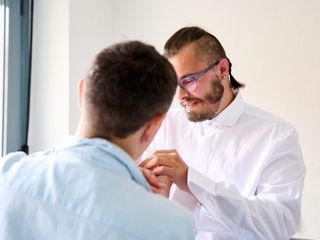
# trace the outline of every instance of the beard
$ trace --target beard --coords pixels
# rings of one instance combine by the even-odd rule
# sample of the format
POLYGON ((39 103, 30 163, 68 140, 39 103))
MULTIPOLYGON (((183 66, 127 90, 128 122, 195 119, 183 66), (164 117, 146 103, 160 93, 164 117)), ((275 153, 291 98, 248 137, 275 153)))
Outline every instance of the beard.
POLYGON ((211 119, 215 117, 218 113, 217 111, 218 111, 222 97, 223 97, 224 89, 223 85, 221 84, 219 80, 213 80, 211 86, 211 92, 204 97, 203 99, 190 97, 186 97, 183 101, 184 102, 196 101, 198 103, 197 104, 201 105, 201 109, 194 111, 186 112, 187 118, 191 121, 195 122, 199 122, 211 119))

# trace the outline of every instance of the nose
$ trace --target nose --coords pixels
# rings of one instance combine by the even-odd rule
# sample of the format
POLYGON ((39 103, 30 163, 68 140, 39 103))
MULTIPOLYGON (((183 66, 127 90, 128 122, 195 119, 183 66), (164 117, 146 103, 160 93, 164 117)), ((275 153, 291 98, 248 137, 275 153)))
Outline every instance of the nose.
POLYGON ((183 87, 178 86, 176 92, 178 99, 181 100, 189 96, 190 94, 190 93, 182 88, 183 87))

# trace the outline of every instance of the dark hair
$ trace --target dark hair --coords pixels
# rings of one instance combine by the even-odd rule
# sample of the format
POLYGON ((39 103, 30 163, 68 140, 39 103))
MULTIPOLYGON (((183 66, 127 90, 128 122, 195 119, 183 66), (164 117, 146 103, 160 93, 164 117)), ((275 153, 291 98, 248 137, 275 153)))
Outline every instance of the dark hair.
POLYGON ((204 30, 198 27, 184 27, 179 30, 173 34, 165 44, 164 49, 165 52, 164 55, 169 58, 175 55, 184 47, 189 44, 196 42, 196 47, 197 51, 200 56, 206 56, 211 59, 213 58, 217 60, 224 58, 228 59, 229 65, 229 69, 230 81, 232 88, 237 89, 245 86, 244 84, 240 83, 232 76, 231 71, 232 65, 230 61, 227 57, 224 49, 219 41, 216 37, 204 30))
POLYGON ((124 138, 135 132, 154 116, 158 114, 167 112, 173 98, 177 85, 177 81, 176 74, 172 66, 166 58, 158 53, 155 48, 138 41, 130 41, 113 45, 101 51, 96 57, 91 67, 85 80, 86 87, 85 95, 87 104, 88 116, 93 123, 97 131, 101 132, 101 137, 109 139, 111 137, 124 138))

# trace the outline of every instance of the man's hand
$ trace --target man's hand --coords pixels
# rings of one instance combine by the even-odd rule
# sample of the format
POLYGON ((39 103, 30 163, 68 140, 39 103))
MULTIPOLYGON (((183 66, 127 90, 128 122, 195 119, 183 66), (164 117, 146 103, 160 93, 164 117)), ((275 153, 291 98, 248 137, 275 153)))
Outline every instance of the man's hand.
POLYGON ((155 175, 165 175, 173 182, 183 191, 190 191, 187 182, 188 166, 184 162, 176 150, 160 150, 162 151, 157 151, 141 163, 140 167, 146 168, 152 171, 155 175))
POLYGON ((172 181, 166 176, 157 176, 150 170, 146 168, 140 167, 140 169, 148 182, 150 186, 153 193, 159 194, 167 198, 169 197, 170 190, 172 183, 172 181))

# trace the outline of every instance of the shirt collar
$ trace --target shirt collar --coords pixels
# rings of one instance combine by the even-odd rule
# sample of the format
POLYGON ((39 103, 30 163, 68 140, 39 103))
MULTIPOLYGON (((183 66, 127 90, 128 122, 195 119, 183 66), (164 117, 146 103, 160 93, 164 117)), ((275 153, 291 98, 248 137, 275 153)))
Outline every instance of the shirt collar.
MULTIPOLYGON (((75 136, 70 135, 58 146, 53 149, 57 151, 70 147, 77 145, 77 146, 82 145, 93 145, 99 148, 103 151, 108 155, 112 155, 112 157, 120 163, 126 168, 132 179, 147 190, 151 191, 150 187, 142 173, 132 158, 122 149, 116 145, 104 139, 100 138, 83 138, 75 136)), ((102 158, 101 161, 105 161, 102 158)))
POLYGON ((245 105, 245 104, 239 91, 236 95, 235 99, 221 112, 214 118, 210 120, 205 121, 204 124, 206 125, 218 127, 230 127, 234 126, 239 119, 244 109, 245 105))

